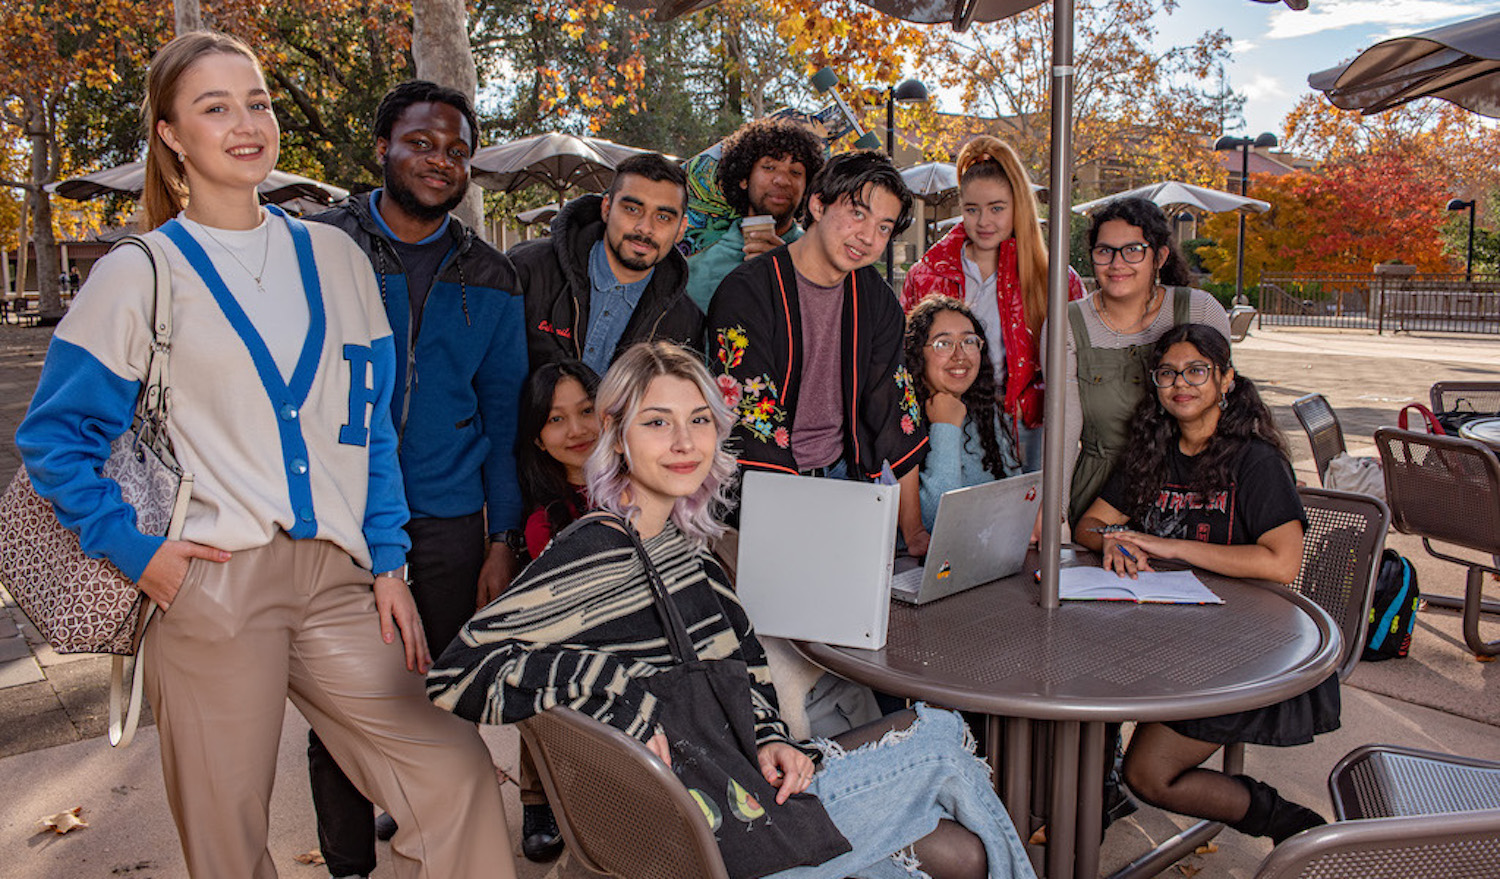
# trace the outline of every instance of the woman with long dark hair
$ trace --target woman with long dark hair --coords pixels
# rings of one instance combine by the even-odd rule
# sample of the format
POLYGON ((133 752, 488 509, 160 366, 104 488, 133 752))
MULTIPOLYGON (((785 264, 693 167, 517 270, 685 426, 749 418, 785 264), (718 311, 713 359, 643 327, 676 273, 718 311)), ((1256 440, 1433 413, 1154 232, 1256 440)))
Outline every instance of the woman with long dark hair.
POLYGON ((1173 326, 1188 323, 1208 324, 1229 339, 1228 315, 1210 293, 1188 287, 1191 273, 1172 241, 1168 220, 1160 207, 1142 198, 1117 198, 1093 213, 1087 240, 1099 290, 1095 294, 1069 305, 1065 380, 1067 457, 1064 483, 1070 486, 1069 521, 1075 526, 1104 483, 1124 443, 1131 414, 1150 387, 1146 376, 1153 343, 1173 326))
MULTIPOLYGON (((981 134, 963 145, 956 160, 962 221, 929 249, 906 276, 901 293, 903 306, 908 312, 927 295, 943 294, 968 304, 985 327, 986 354, 992 365, 997 402, 1010 434, 1018 440, 1017 455, 1032 472, 1040 468, 1043 391, 1038 335, 1047 315, 1048 256, 1030 179, 1013 147, 996 137, 981 134)), ((1083 283, 1069 267, 1069 300, 1084 296, 1083 283)))
POLYGON ((598 390, 602 434, 586 466, 589 493, 598 511, 559 535, 503 595, 473 618, 429 674, 429 693, 438 705, 475 722, 514 723, 554 706, 569 706, 636 739, 683 778, 693 779, 705 764, 731 769, 730 780, 694 790, 734 876, 773 845, 802 866, 775 872, 801 878, 907 875, 917 864, 934 879, 1028 877, 1033 872, 983 766, 964 744, 970 740, 959 716, 923 705, 831 741, 794 742, 780 716, 762 647, 708 543, 725 530, 717 518, 736 468, 724 444, 736 420, 698 355, 659 341, 633 346, 614 363, 598 390), (678 675, 673 645, 702 663, 702 677, 714 680, 713 692, 683 702, 688 686, 678 675), (825 810, 839 838, 804 849, 825 810), (811 793, 822 808, 777 821, 779 805, 808 807, 811 793))
POLYGON ((984 325, 962 301, 935 293, 916 304, 908 313, 904 349, 908 373, 919 377, 915 394, 929 425, 929 453, 920 466, 920 504, 923 527, 930 532, 934 524, 939 500, 944 492, 1014 475, 1021 470, 1007 425, 1000 419, 993 367, 985 352, 986 339, 984 325))
MULTIPOLYGON (((1103 554, 1103 566, 1126 577, 1150 570, 1152 559, 1174 559, 1227 576, 1290 582, 1298 573, 1302 557, 1305 520, 1285 445, 1252 381, 1234 371, 1228 343, 1216 328, 1190 324, 1173 327, 1157 342, 1149 376, 1155 390, 1136 409, 1127 446, 1103 490, 1084 515, 1075 533, 1078 542, 1103 554)), ((1248 835, 1270 837, 1277 842, 1324 821, 1316 812, 1286 800, 1264 782, 1199 767, 1221 746, 1238 742, 1280 746, 1303 744, 1339 726, 1340 700, 1336 673, 1307 693, 1269 707, 1204 719, 1138 725, 1125 755, 1125 782, 1143 799, 1169 811, 1220 821, 1248 835)))
POLYGON ((287 699, 302 713, 357 788, 399 821, 391 849, 396 876, 514 877, 500 794, 487 749, 474 728, 425 704, 421 677, 431 660, 405 571, 407 517, 390 404, 395 382, 395 348, 370 263, 350 238, 330 226, 306 224, 259 204, 257 189, 277 163, 279 131, 262 69, 248 45, 222 33, 196 32, 175 38, 154 56, 147 75, 145 237, 158 244, 167 264, 158 266, 135 247, 114 251, 100 261, 56 332, 17 443, 35 485, 89 551, 112 561, 160 610, 140 645, 146 689, 159 732, 165 787, 190 875, 203 879, 276 875, 267 843, 270 798, 287 699), (114 483, 99 474, 112 440, 128 429, 152 338, 155 271, 171 273, 170 439, 179 462, 195 476, 180 541, 145 536, 114 483))
POLYGON ((598 374, 578 360, 567 359, 540 365, 523 384, 515 453, 524 506, 528 510, 525 531, 528 556, 536 559, 552 538, 588 509, 583 467, 599 436, 599 423, 594 401, 599 381, 598 374))

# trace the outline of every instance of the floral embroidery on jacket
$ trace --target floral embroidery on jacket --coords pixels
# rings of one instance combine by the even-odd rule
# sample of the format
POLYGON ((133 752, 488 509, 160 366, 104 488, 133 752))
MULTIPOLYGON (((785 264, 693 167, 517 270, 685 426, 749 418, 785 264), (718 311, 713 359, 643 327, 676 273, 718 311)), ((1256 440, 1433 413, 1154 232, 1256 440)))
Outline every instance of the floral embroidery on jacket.
POLYGON ((905 366, 901 365, 896 368, 894 376, 896 382, 902 391, 901 407, 904 411, 900 423, 901 431, 910 436, 921 422, 919 407, 912 378, 905 366))
POLYGON ((786 412, 778 405, 779 395, 775 382, 766 374, 739 381, 728 371, 740 365, 749 346, 748 336, 742 327, 734 327, 720 331, 717 335, 718 349, 716 355, 724 371, 715 380, 727 406, 736 412, 741 423, 756 438, 762 442, 771 442, 784 449, 790 446, 790 434, 788 428, 782 425, 786 419, 786 412))

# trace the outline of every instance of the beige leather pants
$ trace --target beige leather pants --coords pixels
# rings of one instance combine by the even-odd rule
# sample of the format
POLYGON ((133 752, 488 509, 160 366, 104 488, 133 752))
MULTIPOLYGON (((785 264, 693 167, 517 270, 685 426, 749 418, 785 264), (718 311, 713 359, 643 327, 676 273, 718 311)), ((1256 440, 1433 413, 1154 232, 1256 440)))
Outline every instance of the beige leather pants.
POLYGON ((428 702, 422 677, 406 670, 400 638, 388 646, 381 638, 369 574, 334 544, 279 535, 267 546, 237 553, 224 565, 194 559, 175 602, 152 625, 143 644, 147 691, 159 729, 166 790, 191 875, 197 879, 267 879, 278 875, 267 847, 268 811, 287 697, 313 726, 353 783, 397 820, 399 829, 390 846, 396 874, 403 878, 515 877, 499 787, 486 748, 474 727, 428 702))

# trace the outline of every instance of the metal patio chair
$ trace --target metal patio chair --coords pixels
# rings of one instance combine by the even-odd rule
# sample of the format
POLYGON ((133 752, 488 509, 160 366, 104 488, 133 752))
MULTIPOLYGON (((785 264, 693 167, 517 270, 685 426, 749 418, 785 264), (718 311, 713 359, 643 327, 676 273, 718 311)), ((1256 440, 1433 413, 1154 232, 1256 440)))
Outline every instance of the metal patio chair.
POLYGON ((1390 518, 1389 510, 1383 501, 1370 495, 1316 488, 1303 487, 1298 489, 1308 520, 1304 541, 1303 564, 1298 576, 1288 587, 1315 602, 1334 618, 1344 639, 1344 653, 1338 669, 1341 680, 1347 678, 1361 656, 1366 639, 1369 613, 1390 518))
POLYGON ((1500 414, 1500 382, 1445 381, 1434 383, 1430 389, 1430 405, 1434 413, 1443 413, 1457 411, 1472 411, 1478 415, 1491 415, 1500 414))
POLYGON ((1470 440, 1388 428, 1377 429, 1374 437, 1382 463, 1387 496, 1394 527, 1401 532, 1420 536, 1429 555, 1467 567, 1466 589, 1463 597, 1423 595, 1429 605, 1462 610, 1464 642, 1478 656, 1500 655, 1500 640, 1485 642, 1479 634, 1480 614, 1500 614, 1500 603, 1483 599, 1485 573, 1500 574, 1500 477, 1500 460, 1486 445, 1470 440), (1490 556, 1490 563, 1454 557, 1433 549, 1434 539, 1490 556))
POLYGON ((1341 425, 1334 411, 1321 394, 1310 394, 1297 399, 1293 404, 1293 411, 1308 436, 1320 482, 1326 485, 1326 473, 1328 462, 1339 454, 1346 451, 1346 445, 1341 425))

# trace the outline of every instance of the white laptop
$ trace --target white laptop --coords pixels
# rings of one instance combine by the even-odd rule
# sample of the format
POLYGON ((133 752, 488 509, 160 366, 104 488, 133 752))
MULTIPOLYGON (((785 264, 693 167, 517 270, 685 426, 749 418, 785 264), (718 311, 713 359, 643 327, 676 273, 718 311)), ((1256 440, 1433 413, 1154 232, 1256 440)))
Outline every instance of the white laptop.
POLYGON ((742 485, 736 593, 756 630, 763 635, 878 650, 885 645, 897 525, 899 486, 752 471, 745 474, 742 485))
POLYGON ((988 483, 949 491, 942 494, 925 561, 907 558, 898 559, 892 587, 892 598, 918 606, 1018 572, 1023 565, 1040 504, 1040 472, 1031 472, 988 483))

